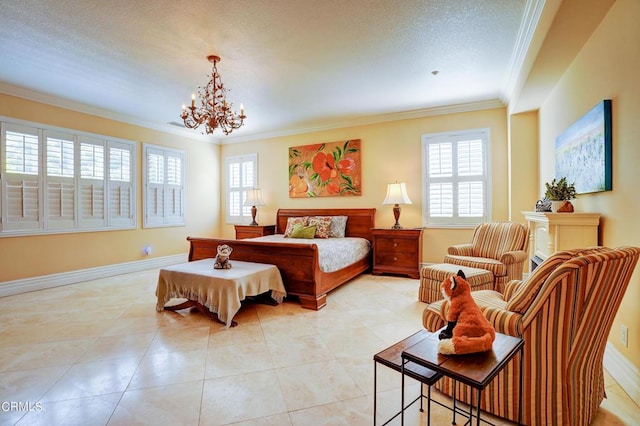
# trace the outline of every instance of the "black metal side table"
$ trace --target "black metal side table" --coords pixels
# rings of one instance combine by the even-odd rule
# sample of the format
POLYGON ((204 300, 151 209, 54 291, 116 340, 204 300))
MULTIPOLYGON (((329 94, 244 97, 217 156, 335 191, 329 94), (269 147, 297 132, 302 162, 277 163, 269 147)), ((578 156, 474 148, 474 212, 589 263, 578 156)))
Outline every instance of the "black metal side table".
MULTIPOLYGON (((422 366, 454 380, 454 389, 457 382, 464 383, 477 391, 476 424, 480 425, 481 418, 480 414, 481 392, 514 357, 518 353, 520 353, 520 382, 518 424, 521 425, 522 404, 524 339, 497 333, 492 350, 486 352, 463 355, 445 355, 438 353, 438 332, 433 333, 425 332, 429 335, 404 350, 401 356, 402 390, 401 403, 404 407, 404 375, 410 376, 407 371, 415 365, 422 366)), ((469 425, 473 422, 473 400, 469 409, 469 425)), ((455 424, 456 406, 455 392, 454 391, 453 410, 453 424, 455 424)), ((404 410, 401 410, 401 423, 404 424, 404 410)))
MULTIPOLYGON (((401 373, 404 368, 404 374, 428 386, 428 389, 426 397, 428 418, 430 419, 431 402, 431 386, 440 379, 443 375, 420 365, 409 362, 403 366, 402 354, 404 350, 420 342, 431 334, 427 330, 422 330, 378 353, 374 357, 374 426, 376 425, 377 415, 377 364, 379 363, 401 373)), ((423 401, 425 397, 422 385, 420 387, 420 395, 405 406, 403 400, 401 410, 385 422, 383 426, 389 423, 413 404, 420 399, 420 412, 424 411, 423 406, 423 401)), ((404 375, 402 381, 404 389, 404 375)), ((441 405, 437 400, 433 402, 441 405)))

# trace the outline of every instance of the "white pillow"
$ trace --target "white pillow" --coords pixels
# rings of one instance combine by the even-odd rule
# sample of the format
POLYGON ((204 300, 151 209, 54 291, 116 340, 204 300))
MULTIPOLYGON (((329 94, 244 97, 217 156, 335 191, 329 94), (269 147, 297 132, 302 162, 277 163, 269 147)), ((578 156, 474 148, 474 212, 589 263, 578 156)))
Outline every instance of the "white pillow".
POLYGON ((344 238, 345 236, 346 227, 348 216, 331 216, 331 226, 329 232, 329 238, 344 238))

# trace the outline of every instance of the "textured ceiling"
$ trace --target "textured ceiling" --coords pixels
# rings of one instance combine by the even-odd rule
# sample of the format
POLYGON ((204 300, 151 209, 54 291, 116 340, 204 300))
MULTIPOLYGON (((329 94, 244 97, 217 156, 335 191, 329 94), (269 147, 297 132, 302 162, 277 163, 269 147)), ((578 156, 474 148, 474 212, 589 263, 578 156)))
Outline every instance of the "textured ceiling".
MULTIPOLYGON (((536 25, 527 18, 534 0, 268 0, 204 1, 132 0, 1 0, 0 5, 0 91, 156 128, 177 128, 166 123, 178 122, 182 103, 187 103, 196 87, 205 85, 211 68, 205 57, 213 53, 222 57, 218 69, 237 110, 243 102, 248 117, 245 126, 228 137, 216 132, 214 136, 223 142, 356 123, 368 118, 475 102, 508 101, 526 49, 526 32, 536 25)), ((187 131, 199 135, 200 129, 187 131)))

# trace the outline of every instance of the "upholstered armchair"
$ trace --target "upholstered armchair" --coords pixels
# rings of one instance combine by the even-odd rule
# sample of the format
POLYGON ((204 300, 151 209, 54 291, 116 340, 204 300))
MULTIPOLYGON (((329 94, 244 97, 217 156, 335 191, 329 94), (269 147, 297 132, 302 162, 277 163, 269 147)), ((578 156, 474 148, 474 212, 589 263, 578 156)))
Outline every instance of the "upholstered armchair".
POLYGON ((529 231, 526 225, 513 222, 482 223, 475 228, 471 243, 455 245, 448 248, 448 253, 444 259, 444 263, 483 269, 492 272, 494 277, 494 290, 501 291, 505 283, 514 279, 522 279, 523 270, 527 257, 529 231))
MULTIPOLYGON (((525 281, 515 280, 508 283, 503 294, 490 290, 475 291, 471 294, 497 332, 525 338, 524 354, 523 420, 526 425, 590 425, 604 396, 603 357, 606 343, 613 321, 639 257, 640 249, 635 247, 621 247, 614 249, 599 247, 588 249, 558 252, 545 260, 525 281)), ((518 354, 482 393, 481 409, 516 422, 518 415, 520 360, 518 354)), ((448 302, 441 300, 428 305, 423 314, 423 325, 430 331, 436 331, 444 326, 448 302)), ((444 377, 435 386, 448 395, 453 395, 453 381, 444 377)), ((456 396, 468 403, 471 397, 468 386, 458 384, 456 396)))

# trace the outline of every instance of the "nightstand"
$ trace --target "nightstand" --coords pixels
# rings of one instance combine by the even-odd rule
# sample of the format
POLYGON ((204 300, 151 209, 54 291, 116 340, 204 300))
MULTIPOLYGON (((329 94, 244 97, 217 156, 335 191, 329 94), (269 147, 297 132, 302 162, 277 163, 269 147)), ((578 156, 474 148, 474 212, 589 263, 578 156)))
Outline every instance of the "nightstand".
POLYGON ((235 225, 236 239, 252 238, 275 234, 275 225, 235 225))
POLYGON ((420 264, 422 257, 422 228, 408 229, 383 229, 377 228, 372 230, 373 238, 373 269, 372 273, 376 275, 384 273, 406 275, 412 278, 420 278, 420 264))

